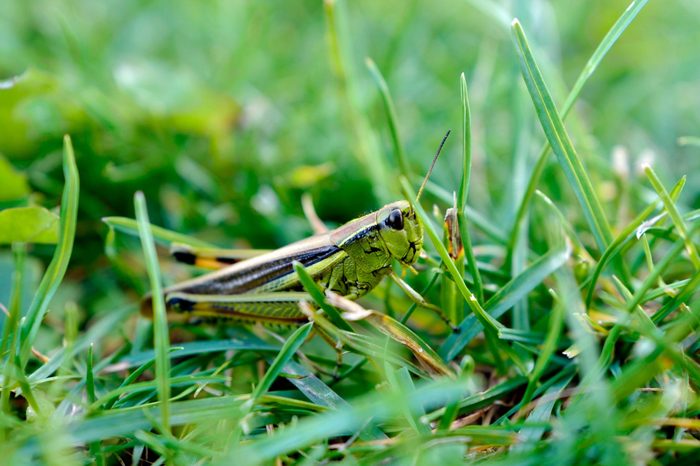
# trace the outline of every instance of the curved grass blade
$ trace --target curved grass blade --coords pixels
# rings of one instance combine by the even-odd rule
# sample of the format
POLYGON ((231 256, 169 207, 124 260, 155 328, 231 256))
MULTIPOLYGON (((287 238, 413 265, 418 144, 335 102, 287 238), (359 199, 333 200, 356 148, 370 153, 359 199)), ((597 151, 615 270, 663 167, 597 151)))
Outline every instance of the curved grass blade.
POLYGON ((612 240, 612 235, 608 221, 583 164, 573 146, 548 90, 530 49, 525 35, 519 22, 514 19, 512 29, 522 69, 522 73, 542 127, 553 150, 582 208, 585 217, 593 234, 599 249, 603 252, 612 240))
MULTIPOLYGON (((293 361, 289 361, 282 370, 286 374, 297 376, 287 379, 312 402, 318 405, 334 409, 349 408, 350 404, 342 398, 334 391, 305 367, 293 361)), ((380 429, 375 426, 371 426, 360 433, 360 438, 364 440, 369 440, 386 439, 387 437, 380 429)))
MULTIPOLYGON (((570 256, 571 252, 568 245, 562 249, 556 249, 547 253, 536 261, 519 275, 511 280, 492 297, 487 302, 484 306, 489 315, 496 319, 502 315, 516 303, 541 284, 544 279, 562 266, 570 256)), ((449 361, 456 357, 467 344, 482 331, 482 325, 473 315, 466 318, 459 327, 461 332, 450 335, 438 352, 445 360, 449 361)))
POLYGON ((160 422, 166 432, 170 433, 170 388, 169 377, 170 373, 169 344, 169 334, 160 271, 153 238, 150 227, 145 198, 142 192, 137 192, 134 197, 135 209, 139 232, 151 287, 153 312, 154 347, 156 355, 155 368, 160 405, 160 422))
MULTIPOLYGON (((13 386, 13 374, 17 369, 15 366, 15 357, 17 349, 17 340, 20 327, 22 286, 24 277, 24 261, 26 254, 26 246, 21 243, 13 245, 14 266, 15 266, 12 276, 11 298, 9 308, 9 314, 4 323, 3 330, 2 340, 0 344, 0 359, 5 359, 7 349, 7 357, 4 363, 2 374, 2 392, 0 398, 0 408, 3 414, 9 416, 11 413, 10 396, 10 392, 13 386)), ((3 427, 0 433, 3 442, 5 439, 5 432, 3 427)))
POLYGON ((87 349, 94 342, 102 340, 105 336, 112 332, 117 325, 125 320, 128 315, 134 313, 136 309, 133 305, 121 309, 117 309, 109 313, 102 319, 90 327, 88 331, 80 336, 76 342, 69 348, 62 348, 50 357, 49 362, 47 362, 30 375, 28 379, 32 384, 36 384, 49 377, 62 365, 65 358, 72 358, 77 354, 87 349))
POLYGON ((555 303, 549 316, 549 327, 543 344, 538 353, 537 360, 533 369, 529 376, 529 382, 522 399, 519 404, 524 407, 531 401, 537 387, 538 382, 546 370, 548 362, 557 349, 557 344, 559 340, 563 324, 563 320, 564 311, 560 303, 555 303))
POLYGON ((448 367, 437 353, 419 336, 409 328, 398 321, 389 316, 372 311, 367 310, 368 314, 364 320, 371 322, 381 332, 409 349, 419 361, 435 374, 454 378, 455 374, 453 370, 448 367))
MULTIPOLYGON (((299 421, 294 427, 276 431, 271 435, 262 435, 255 438, 237 451, 237 458, 252 458, 261 463, 306 447, 322 440, 353 433, 364 426, 365 420, 371 418, 376 422, 382 422, 401 415, 404 409, 403 405, 398 403, 394 394, 378 391, 364 396, 355 402, 352 407, 326 412, 299 421)), ((467 382, 463 380, 449 381, 440 380, 428 382, 419 386, 411 393, 406 394, 408 405, 417 409, 432 410, 458 400, 467 388, 467 382)), ((217 464, 229 464, 226 458, 217 464)))
POLYGON ((41 281, 27 312, 21 335, 20 361, 22 366, 25 366, 29 358, 33 344, 51 300, 56 292, 65 274, 72 253, 75 234, 79 196, 79 178, 72 143, 70 138, 67 134, 64 138, 63 168, 65 183, 61 203, 59 233, 58 242, 51 261, 41 281))
POLYGON ((468 268, 473 280, 475 293, 479 302, 484 302, 483 284, 473 251, 471 237, 468 226, 469 217, 465 212, 469 191, 471 172, 472 159, 471 140, 471 116, 469 103, 467 82, 463 72, 460 76, 460 86, 462 106, 462 130, 463 134, 462 147, 462 174, 457 199, 457 218, 463 243, 468 268))
MULTIPOLYGON (((154 422, 162 424, 161 412, 153 406, 145 406, 123 409, 117 409, 108 411, 104 414, 74 422, 67 427, 71 444, 78 445, 122 436, 131 435, 138 430, 150 430, 154 422)), ((240 412, 239 408, 241 403, 240 397, 228 396, 222 396, 215 398, 209 398, 183 401, 172 404, 170 424, 176 426, 188 424, 201 423, 229 416, 233 417, 240 412)), ((23 454, 34 455, 40 452, 41 445, 38 438, 35 436, 30 438, 22 449, 23 454)))
MULTIPOLYGON (((183 343, 171 348, 168 354, 170 358, 178 358, 182 357, 216 352, 235 351, 257 351, 272 352, 279 351, 280 347, 263 341, 252 336, 250 338, 242 337, 237 337, 224 340, 216 340, 198 341, 183 343)), ((102 369, 109 372, 124 370, 144 364, 154 359, 155 355, 154 349, 131 354, 123 358, 118 362, 102 369)))
MULTIPOLYGON (((446 267, 456 284, 458 289, 472 311, 487 331, 496 332, 504 326, 497 321, 493 317, 486 313, 477 300, 475 295, 469 290, 465 283, 461 273, 457 269, 445 246, 440 239, 428 215, 419 203, 415 203, 415 208, 424 225, 424 229, 437 251, 446 267)), ((407 179, 401 177, 400 182, 407 199, 415 199, 415 194, 409 184, 407 179)))
POLYGON ((287 340, 276 357, 263 378, 252 393, 250 400, 246 403, 252 408, 261 396, 266 393, 274 381, 282 371, 283 367, 290 361, 292 357, 307 338, 313 327, 313 323, 309 322, 294 331, 294 332, 287 340))
MULTIPOLYGON (((585 301, 587 309, 591 307, 593 296, 598 279, 605 267, 609 262, 624 246, 628 241, 632 239, 635 232, 656 209, 659 201, 657 200, 649 204, 646 209, 627 225, 610 244, 601 256, 591 276, 585 301)), ((670 194, 671 199, 675 199, 680 193, 685 183, 683 177, 673 188, 670 194)))
POLYGON ((373 60, 370 58, 366 58, 366 65, 379 90, 385 110, 395 155, 397 160, 400 171, 402 175, 408 178, 409 174, 405 153, 400 138, 395 107, 387 84, 383 76, 373 60))
MULTIPOLYGON (((582 89, 612 47, 649 0, 633 0, 607 33, 591 56, 581 72, 566 99, 561 111, 562 120, 566 118, 579 96, 582 89)), ((529 180, 527 188, 519 205, 512 231, 508 241, 508 250, 511 256, 528 210, 547 161, 550 148, 550 144, 546 141, 540 152, 529 180)))
POLYGON ((353 332, 352 328, 342 317, 334 307, 327 303, 322 290, 309 274, 301 263, 294 261, 293 266, 295 271, 298 275, 299 279, 305 290, 319 307, 325 312, 331 322, 339 328, 346 331, 353 332))
POLYGON ((353 152, 358 162, 365 171, 372 185, 373 193, 377 199, 386 203, 393 196, 386 182, 388 169, 386 161, 382 156, 376 136, 360 107, 356 82, 356 77, 350 72, 345 51, 345 43, 338 26, 342 21, 342 6, 335 1, 323 1, 327 30, 326 37, 332 70, 337 83, 340 103, 343 109, 342 115, 346 120, 346 124, 351 133, 351 140, 356 143, 353 152))
POLYGON ((683 239, 689 257, 696 270, 700 270, 700 258, 697 249, 688 234, 687 228, 673 200, 664 186, 656 174, 650 166, 646 166, 644 169, 645 174, 661 199, 679 235, 683 239))
MULTIPOLYGON (((209 248, 215 248, 216 246, 189 236, 154 225, 150 225, 153 238, 160 244, 168 246, 174 243, 180 243, 194 247, 209 248)), ((103 217, 102 221, 115 230, 134 236, 139 236, 138 222, 134 219, 123 217, 103 217)))

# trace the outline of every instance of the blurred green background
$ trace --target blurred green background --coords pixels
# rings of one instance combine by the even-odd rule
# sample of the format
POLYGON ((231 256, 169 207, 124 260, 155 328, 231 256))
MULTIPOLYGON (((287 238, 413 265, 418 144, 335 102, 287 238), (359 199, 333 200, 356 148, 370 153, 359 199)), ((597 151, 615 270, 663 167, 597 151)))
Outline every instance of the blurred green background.
MULTIPOLYGON (((370 56, 385 76, 395 100, 402 139, 416 178, 424 173, 444 131, 460 127, 459 73, 466 72, 472 109, 474 148, 471 205, 506 233, 535 158, 544 139, 522 81, 509 30, 511 16, 520 18, 553 94, 560 104, 597 44, 624 9, 628 1, 595 0, 504 2, 449 0, 435 1, 340 1, 335 21, 340 31, 343 70, 329 50, 324 2, 76 0, 34 1, 4 0, 0 5, 0 152, 29 182, 20 195, 0 200, 2 208, 34 202, 51 208, 60 203, 62 135, 68 133, 73 139, 82 183, 76 245, 63 293, 91 315, 97 306, 132 300, 142 291, 140 257, 124 252, 125 267, 121 273, 104 256, 105 215, 133 216, 133 193, 144 190, 153 223, 225 246, 277 247, 311 233, 300 207, 301 193, 310 192, 322 218, 339 224, 401 196, 392 181, 397 168, 379 163, 393 158, 383 107, 364 61, 370 56), (125 297, 115 291, 115 281, 131 294, 125 297)), ((678 144, 678 138, 700 134, 700 62, 698 54, 700 3, 693 0, 651 1, 618 42, 588 84, 567 124, 577 149, 590 170, 612 217, 618 214, 615 189, 604 189, 614 178, 604 169, 617 152, 615 167, 635 180, 640 162, 651 161, 668 185, 684 174, 690 176, 681 201, 688 207, 700 207, 700 159, 697 146, 678 144)), ((458 187, 459 136, 452 137, 433 177, 448 192, 458 187)), ((573 197, 561 190, 563 174, 553 164, 539 187, 555 199, 573 197)), ((7 303, 11 262, 7 253, 0 264, 1 298, 7 303)), ((44 261, 50 256, 51 246, 36 246, 31 254, 44 261)))

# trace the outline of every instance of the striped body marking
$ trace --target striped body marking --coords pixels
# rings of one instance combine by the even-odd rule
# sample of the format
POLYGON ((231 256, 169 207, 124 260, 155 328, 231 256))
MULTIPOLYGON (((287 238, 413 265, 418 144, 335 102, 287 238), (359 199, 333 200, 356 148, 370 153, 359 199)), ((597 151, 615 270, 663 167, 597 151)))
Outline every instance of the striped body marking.
MULTIPOLYGON (((221 269, 175 285, 164 290, 166 306, 172 320, 188 321, 193 318, 204 317, 226 318, 244 322, 259 322, 275 324, 294 324, 308 320, 298 308, 299 301, 307 297, 293 267, 295 261, 301 263, 321 287, 351 299, 359 298, 375 287, 390 270, 394 258, 404 265, 411 265, 419 257, 423 241, 423 229, 412 206, 406 201, 397 201, 369 214, 354 220, 334 230, 299 241, 277 250, 266 252, 226 266, 221 269)), ((142 313, 151 314, 151 298, 146 296, 142 305, 142 313)), ((183 255, 180 259, 192 263, 196 261, 183 255)))

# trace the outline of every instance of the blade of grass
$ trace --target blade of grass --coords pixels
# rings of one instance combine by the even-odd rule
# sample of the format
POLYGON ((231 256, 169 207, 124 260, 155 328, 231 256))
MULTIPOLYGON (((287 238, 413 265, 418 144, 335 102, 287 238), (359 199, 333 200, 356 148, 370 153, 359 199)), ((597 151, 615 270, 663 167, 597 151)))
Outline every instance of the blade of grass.
POLYGON ((51 261, 41 281, 27 312, 21 334, 20 361, 23 368, 28 362, 33 344, 49 305, 65 274, 72 252, 75 234, 79 194, 79 178, 72 143, 70 138, 67 134, 64 138, 63 169, 65 184, 62 196, 60 212, 59 239, 51 261))
POLYGON ((326 314, 331 322, 339 328, 339 329, 351 332, 353 331, 352 327, 345 321, 337 310, 327 302, 322 290, 309 274, 301 263, 295 261, 293 264, 294 269, 298 275, 300 281, 304 288, 314 301, 326 314))
MULTIPOLYGON (((652 213, 656 210, 659 200, 655 200, 629 224, 625 227, 611 243, 601 256, 591 276, 586 297, 586 308, 590 309, 597 281, 605 267, 613 256, 619 253, 626 243, 634 238, 634 234, 637 230, 652 213)), ((671 199, 676 199, 680 193, 685 183, 685 179, 683 177, 673 188, 670 194, 671 199)))
MULTIPOLYGON (((571 252, 569 248, 565 248, 551 251, 546 254, 536 261, 521 274, 514 278, 498 291, 484 306, 491 316, 498 318, 514 305, 519 300, 524 297, 536 287, 542 283, 544 279, 562 266, 569 259, 571 252)), ((455 358, 461 351, 481 331, 482 326, 474 316, 468 316, 460 325, 460 332, 449 336, 440 349, 439 353, 447 362, 455 358)))
MULTIPOLYGON (((458 289, 474 314, 479 320, 486 331, 491 331, 495 333, 504 326, 487 314, 476 299, 476 297, 468 288, 465 283, 461 273, 459 272, 431 222, 430 218, 419 203, 415 203, 414 205, 418 215, 422 221, 425 231, 456 284, 458 289)), ((415 199, 415 193, 406 179, 401 176, 400 183, 407 199, 415 199)))
MULTIPOLYGON (((77 420, 67 427, 72 445, 80 445, 92 442, 129 435, 140 429, 147 430, 151 429, 154 421, 162 423, 161 412, 152 406, 111 410, 94 417, 77 420)), ((224 418, 228 415, 235 416, 241 403, 240 398, 232 396, 223 396, 215 398, 209 398, 183 401, 172 404, 170 424, 176 426, 206 422, 211 420, 224 418)), ((32 455, 39 452, 40 443, 36 436, 28 439, 22 450, 23 454, 32 455)))
POLYGON ((469 229, 468 222, 469 218, 465 211, 469 192, 471 173, 472 158, 471 141, 471 115, 469 103, 467 82, 464 73, 460 74, 460 85, 462 108, 462 171, 460 184, 457 199, 457 207, 458 221, 463 242, 467 265, 470 274, 473 280, 476 297, 479 302, 484 302, 483 285, 482 279, 479 271, 477 265, 473 250, 471 236, 469 229))
MULTIPOLYGON (((263 341, 252 335, 248 338, 244 337, 237 337, 224 340, 214 340, 187 342, 171 347, 169 353, 169 358, 178 358, 182 357, 216 352, 235 351, 255 351, 274 352, 279 351, 279 346, 274 345, 263 341)), ((106 367, 109 372, 124 370, 144 364, 154 359, 155 354, 154 350, 140 351, 142 352, 133 353, 121 359, 116 363, 106 367)), ((98 369, 103 369, 102 365, 98 365, 98 369)))
POLYGON ((421 418, 425 413, 422 407, 414 407, 407 403, 408 396, 415 391, 415 386, 408 371, 405 367, 394 370, 390 366, 386 372, 388 381, 399 403, 404 407, 403 414, 410 427, 416 434, 421 435, 429 434, 431 432, 430 427, 421 421, 421 418))
MULTIPOLYGON (((86 365, 85 387, 87 400, 89 404, 93 404, 97 398, 96 395, 95 383, 93 365, 93 352, 94 346, 91 344, 88 349, 86 365)), ((100 442, 90 442, 89 446, 89 450, 91 454, 95 459, 96 464, 99 466, 106 464, 104 455, 101 444, 100 442)))
POLYGON ((142 192, 137 192, 134 197, 134 202, 137 222, 151 288, 153 308, 154 349, 156 354, 155 365, 160 411, 160 421, 167 434, 170 434, 170 387, 169 378, 170 372, 169 345, 169 334, 159 265, 149 221, 145 198, 142 192))
MULTIPOLYGON (((651 352, 627 365, 619 376, 611 382, 613 401, 618 402, 635 392, 638 388, 643 386, 657 374, 667 368, 668 361, 661 357, 664 353, 664 347, 656 346, 651 352)), ((700 309, 689 308, 688 312, 684 312, 668 326, 664 330, 664 338, 667 343, 676 343, 685 339, 688 335, 697 330, 700 319, 700 309)))
POLYGON ((70 349, 62 348, 52 355, 49 360, 30 375, 28 379, 33 384, 39 383, 48 378, 63 364, 64 359, 68 358, 72 358, 77 354, 85 350, 94 342, 99 341, 109 334, 131 314, 135 311, 135 307, 131 306, 112 311, 92 326, 87 332, 83 334, 70 349))
MULTIPOLYGON (((189 236, 154 225, 150 225, 153 237, 159 243, 168 246, 174 243, 179 243, 195 247, 208 248, 212 248, 217 247, 209 243, 205 242, 189 236)), ((102 221, 115 230, 134 236, 139 236, 138 222, 134 219, 123 217, 103 217, 102 221)))
POLYGON ((545 340, 540 350, 537 360, 533 369, 529 376, 529 382, 522 399, 521 406, 525 406, 530 402, 540 380, 546 369, 551 357, 556 351, 562 328, 564 319, 563 320, 564 311, 559 303, 555 303, 549 317, 549 326, 545 340))
POLYGON ((398 128, 398 122, 395 107, 387 84, 383 76, 373 60, 370 58, 366 58, 365 62, 368 69, 379 90, 384 107, 391 136, 392 144, 401 175, 410 178, 409 170, 404 151, 401 141, 398 128))
MULTIPOLYGON (((571 379, 564 379, 549 389, 538 401, 536 406, 528 416, 526 423, 531 425, 523 427, 518 434, 518 444, 515 445, 512 451, 517 452, 532 451, 537 443, 542 437, 547 429, 543 426, 532 426, 532 424, 545 423, 552 417, 552 413, 556 404, 559 400, 561 394, 571 381, 571 379)), ((528 403, 522 402, 523 407, 528 403)), ((528 390, 531 388, 529 384, 528 390)))
POLYGON ((579 202, 600 251, 604 251, 612 240, 612 234, 607 219, 584 166, 574 148, 559 116, 554 103, 532 54, 525 35, 520 24, 516 18, 511 25, 522 69, 522 73, 542 127, 553 150, 579 202))
POLYGON ((262 379, 256 387, 251 396, 250 400, 244 405, 244 409, 248 404, 252 408, 257 402, 260 397, 267 392, 274 381, 279 375, 283 368, 291 359, 296 352, 304 342, 313 328, 313 323, 309 322, 295 330, 282 347, 262 379))
POLYGON ((371 182, 375 197, 382 202, 388 202, 392 195, 387 186, 387 166, 379 148, 375 135, 359 107, 354 77, 349 70, 344 51, 345 42, 343 42, 339 26, 343 18, 339 17, 342 13, 341 8, 335 0, 327 0, 323 2, 327 32, 326 37, 330 62, 337 84, 341 103, 343 107, 342 116, 346 119, 346 123, 351 132, 352 139, 357 145, 353 151, 359 163, 366 173, 371 182))
POLYGON ((692 277, 675 297, 665 304, 657 311, 656 311, 652 317, 652 321, 656 323, 660 322, 673 312, 683 303, 689 300, 693 296, 700 286, 700 272, 696 272, 692 277))
MULTIPOLYGON (((612 47, 649 0, 633 0, 606 34, 587 62, 567 97, 561 111, 562 119, 566 119, 584 86, 612 47)), ((508 242, 509 258, 512 253, 538 184, 547 162, 550 148, 549 142, 545 142, 540 152, 535 166, 530 177, 527 188, 519 205, 514 224, 508 242)))
MULTIPOLYGON (((3 413, 8 416, 11 416, 10 393, 13 387, 14 372, 19 368, 15 368, 15 358, 17 350, 17 343, 20 326, 22 288, 24 276, 24 260, 26 256, 26 246, 22 243, 13 244, 14 269, 12 277, 11 296, 7 318, 4 323, 2 341, 0 347, 0 359, 5 359, 2 374, 2 390, 0 404, 3 413)), ((5 440, 6 432, 5 428, 0 428, 0 435, 3 441, 5 440)))
MULTIPOLYGON (((277 457, 306 447, 322 440, 349 434, 364 426, 365 420, 371 418, 377 422, 385 421, 402 413, 404 407, 395 401, 395 394, 377 391, 369 393, 355 402, 351 408, 327 412, 299 421, 294 428, 281 429, 270 435, 262 435, 254 438, 238 450, 239 458, 254 458, 260 462, 269 461, 277 457)), ((407 395, 408 405, 417 408, 431 410, 454 401, 461 396, 466 387, 465 381, 461 380, 450 382, 439 380, 426 383, 417 387, 415 391, 407 395)), ((225 460, 215 464, 229 464, 225 460)))
POLYGON ((688 234, 687 228, 673 200, 652 168, 647 165, 644 169, 645 174, 661 199, 671 219, 679 234, 684 241, 689 257, 696 270, 700 270, 700 258, 697 249, 688 234))

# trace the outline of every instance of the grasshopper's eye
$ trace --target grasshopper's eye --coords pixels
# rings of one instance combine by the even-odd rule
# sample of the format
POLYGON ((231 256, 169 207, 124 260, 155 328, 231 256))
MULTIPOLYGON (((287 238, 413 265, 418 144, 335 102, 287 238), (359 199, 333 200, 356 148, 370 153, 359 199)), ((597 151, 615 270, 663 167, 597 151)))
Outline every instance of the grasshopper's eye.
POLYGON ((401 230, 404 226, 403 217, 402 213, 400 209, 393 209, 390 213, 386 220, 385 219, 385 224, 389 227, 395 230, 401 230))

